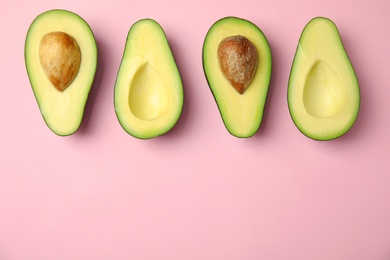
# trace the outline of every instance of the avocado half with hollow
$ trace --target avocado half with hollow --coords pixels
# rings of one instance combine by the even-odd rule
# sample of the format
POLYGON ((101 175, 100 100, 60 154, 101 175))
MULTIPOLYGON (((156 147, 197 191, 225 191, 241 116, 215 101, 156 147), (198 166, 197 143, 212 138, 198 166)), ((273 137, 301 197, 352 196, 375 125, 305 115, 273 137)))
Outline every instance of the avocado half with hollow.
POLYGON ((180 74, 176 64, 164 31, 160 25, 154 20, 150 19, 142 19, 135 23, 129 30, 122 60, 119 68, 114 91, 114 101, 115 111, 119 122, 124 130, 131 135, 140 139, 147 139, 162 135, 170 130, 177 122, 181 114, 183 103, 183 88, 180 74))
POLYGON ((254 24, 247 20, 235 17, 225 17, 214 23, 209 30, 205 38, 203 48, 203 68, 209 86, 219 109, 224 124, 227 129, 233 136, 245 138, 253 136, 257 131, 261 123, 271 77, 272 65, 272 58, 269 44, 263 32, 254 24))
POLYGON ((291 70, 288 87, 288 103, 290 114, 295 124, 304 135, 316 140, 329 140, 337 138, 347 132, 353 125, 357 117, 360 104, 360 93, 358 81, 352 65, 345 50, 336 25, 329 18, 317 17, 308 22, 301 35, 291 70))
POLYGON ((97 49, 94 36, 88 24, 78 15, 69 11, 63 10, 51 10, 41 14, 34 20, 29 28, 26 38, 25 45, 25 63, 28 76, 37 102, 44 120, 49 128, 58 135, 65 136, 73 134, 79 127, 82 121, 85 107, 94 78, 97 64, 97 49))

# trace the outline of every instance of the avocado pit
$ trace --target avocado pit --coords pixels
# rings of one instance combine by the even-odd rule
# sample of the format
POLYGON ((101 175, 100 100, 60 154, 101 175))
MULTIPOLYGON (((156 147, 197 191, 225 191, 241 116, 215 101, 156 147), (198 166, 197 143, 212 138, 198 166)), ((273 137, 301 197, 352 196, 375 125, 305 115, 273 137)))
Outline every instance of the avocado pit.
POLYGON ((256 73, 256 69, 258 64, 258 54, 256 48, 246 37, 239 35, 234 35, 226 38, 222 40, 218 47, 218 59, 220 68, 223 74, 238 93, 243 94, 249 86, 253 79, 256 73))
POLYGON ((55 88, 59 91, 62 92, 71 84, 77 75, 81 64, 81 54, 79 46, 74 38, 66 33, 57 31, 58 32, 51 32, 44 35, 40 42, 39 51, 39 56, 41 65, 46 75, 55 88))

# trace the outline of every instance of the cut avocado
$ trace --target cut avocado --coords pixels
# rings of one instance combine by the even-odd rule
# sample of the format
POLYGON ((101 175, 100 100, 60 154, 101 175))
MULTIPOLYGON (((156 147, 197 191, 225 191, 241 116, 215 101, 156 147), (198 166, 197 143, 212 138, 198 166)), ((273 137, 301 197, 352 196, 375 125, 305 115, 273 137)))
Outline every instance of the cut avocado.
POLYGON ((354 123, 358 114, 360 103, 360 93, 358 81, 356 75, 342 43, 338 30, 335 24, 327 18, 321 17, 316 17, 309 22, 304 29, 301 35, 291 70, 288 88, 288 103, 290 114, 295 124, 304 135, 316 140, 331 140, 339 137, 348 131, 354 123))
POLYGON ((170 130, 177 122, 181 114, 183 103, 183 88, 181 78, 167 39, 162 27, 155 21, 151 19, 142 19, 137 22, 130 28, 127 39, 123 56, 116 80, 114 95, 114 101, 115 111, 119 122, 124 130, 131 135, 140 139, 147 139, 162 135, 170 130))
POLYGON ((39 15, 32 23, 27 34, 25 44, 25 61, 27 73, 37 102, 44 120, 49 128, 56 134, 62 136, 72 135, 79 127, 82 121, 85 106, 95 75, 97 63, 97 49, 94 36, 88 24, 79 16, 69 11, 63 10, 50 10, 39 15))
POLYGON ((271 76, 272 64, 272 58, 269 44, 263 32, 253 23, 244 19, 233 17, 225 17, 213 24, 206 35, 203 47, 203 68, 208 84, 216 102, 226 129, 234 136, 244 138, 253 136, 257 131, 261 123, 271 76))

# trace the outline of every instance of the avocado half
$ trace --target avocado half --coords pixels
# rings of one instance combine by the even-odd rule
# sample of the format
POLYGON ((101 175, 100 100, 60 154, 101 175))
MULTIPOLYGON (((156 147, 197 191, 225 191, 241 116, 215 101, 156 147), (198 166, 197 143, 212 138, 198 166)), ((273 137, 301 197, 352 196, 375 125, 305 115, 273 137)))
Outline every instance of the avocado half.
POLYGON ((181 115, 183 104, 183 88, 180 74, 172 53, 164 31, 160 25, 154 20, 150 19, 142 19, 135 23, 129 30, 122 60, 119 69, 114 90, 114 103, 116 115, 121 126, 129 134, 140 139, 149 139, 166 133, 175 125, 181 115))
POLYGON ((37 102, 44 120, 49 128, 56 134, 60 136, 65 136, 73 134, 79 127, 82 121, 85 107, 95 75, 97 63, 97 49, 95 39, 92 31, 88 24, 81 17, 76 14, 66 10, 50 10, 39 15, 32 23, 28 30, 25 43, 25 63, 28 76, 37 102))
POLYGON ((329 140, 337 138, 346 133, 353 125, 358 115, 360 104, 360 91, 357 77, 345 50, 336 26, 330 19, 322 17, 316 17, 310 21, 304 28, 300 38, 292 66, 288 86, 288 105, 291 117, 299 130, 305 135, 316 140, 329 140))
MULTIPOLYGON (((236 137, 245 138, 253 136, 259 128, 261 123, 271 77, 272 65, 272 59, 270 46, 264 34, 256 25, 249 21, 241 18, 233 17, 225 17, 214 23, 209 30, 205 38, 203 46, 203 67, 206 79, 219 109, 224 124, 229 133, 236 137), (242 89, 237 82, 233 82, 225 72, 224 64, 220 58, 221 48, 222 44, 234 50, 230 53, 226 54, 226 59, 233 57, 230 61, 230 67, 238 77, 252 77, 246 89, 242 94, 242 89), (244 62, 239 63, 235 62, 234 58, 242 54, 257 53, 257 66, 253 66, 244 62), (248 76, 239 69, 248 67, 255 68, 246 74, 252 74, 248 76), (250 49, 254 47, 255 51, 250 49)), ((249 55, 241 59, 246 59, 251 60, 249 55)))

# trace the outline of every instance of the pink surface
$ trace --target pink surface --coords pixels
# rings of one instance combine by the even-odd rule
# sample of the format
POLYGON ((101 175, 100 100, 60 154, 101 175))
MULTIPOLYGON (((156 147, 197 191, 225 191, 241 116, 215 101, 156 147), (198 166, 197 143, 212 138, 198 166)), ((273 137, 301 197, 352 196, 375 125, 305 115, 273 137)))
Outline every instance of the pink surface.
POLYGON ((0 260, 69 259, 154 259, 197 259, 227 260, 231 259, 304 260, 390 260, 390 124, 389 47, 390 5, 386 0, 370 1, 281 1, 222 1, 217 0, 183 1, 67 1, 16 1, 2 3, 0 55, 1 82, 0 113, 1 124, 0 133, 0 260), (83 124, 76 134, 63 138, 54 135, 46 126, 40 114, 25 71, 23 54, 25 35, 32 20, 40 13, 55 8, 67 9, 77 13, 89 23, 95 33, 99 50, 99 65, 83 124), (287 85, 290 68, 300 34, 307 21, 316 16, 330 17, 337 25, 360 82, 362 96, 361 111, 355 126, 342 138, 328 142, 317 142, 304 137, 293 124, 287 108, 287 85), (205 34, 214 21, 229 15, 245 18, 257 24, 267 36, 273 53, 273 76, 263 123, 259 132, 251 139, 237 139, 226 132, 202 70, 201 50, 205 34), (128 30, 135 21, 147 17, 157 20, 165 30, 182 75, 185 93, 185 103, 183 113, 176 127, 167 135, 151 140, 144 141, 133 138, 123 131, 116 118, 113 105, 113 89, 128 30))

